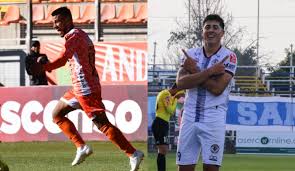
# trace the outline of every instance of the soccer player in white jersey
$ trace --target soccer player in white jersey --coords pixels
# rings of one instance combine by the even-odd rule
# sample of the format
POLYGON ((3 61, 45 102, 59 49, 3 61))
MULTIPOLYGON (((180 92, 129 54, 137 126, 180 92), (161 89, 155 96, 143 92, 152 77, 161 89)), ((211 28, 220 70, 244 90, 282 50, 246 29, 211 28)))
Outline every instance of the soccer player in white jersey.
POLYGON ((218 15, 214 14, 210 14, 203 20, 203 47, 189 49, 188 51, 183 51, 185 55, 183 66, 179 69, 177 77, 177 87, 187 90, 182 121, 181 125, 176 157, 176 161, 179 171, 193 171, 201 153, 204 171, 218 171, 222 163, 224 143, 226 114, 228 106, 228 97, 230 92, 231 82, 236 70, 237 62, 236 56, 232 51, 221 45, 221 40, 224 34, 224 20, 218 15))

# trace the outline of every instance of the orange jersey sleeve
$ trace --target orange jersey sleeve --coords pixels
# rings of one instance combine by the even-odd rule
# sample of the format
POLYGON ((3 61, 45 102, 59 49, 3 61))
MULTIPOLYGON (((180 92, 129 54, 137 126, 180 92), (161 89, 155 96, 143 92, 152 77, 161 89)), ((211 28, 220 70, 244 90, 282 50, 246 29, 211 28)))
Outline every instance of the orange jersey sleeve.
POLYGON ((47 71, 50 71, 61 67, 64 66, 69 58, 73 58, 72 57, 75 51, 77 44, 75 40, 76 40, 76 36, 73 36, 68 39, 67 40, 65 44, 65 48, 61 53, 58 58, 57 58, 53 61, 44 65, 44 69, 47 71))

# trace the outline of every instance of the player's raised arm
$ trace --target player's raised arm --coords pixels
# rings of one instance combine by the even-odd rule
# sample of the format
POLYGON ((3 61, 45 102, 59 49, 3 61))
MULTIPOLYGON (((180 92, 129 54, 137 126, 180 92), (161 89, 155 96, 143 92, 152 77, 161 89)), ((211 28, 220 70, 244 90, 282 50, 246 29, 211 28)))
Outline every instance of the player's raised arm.
POLYGON ((61 67, 65 65, 68 59, 72 57, 74 53, 75 49, 77 49, 77 43, 74 42, 78 40, 77 39, 74 35, 73 37, 69 38, 66 43, 65 45, 65 49, 60 53, 59 57, 55 59, 55 60, 45 64, 44 67, 44 68, 46 71, 50 71, 61 67))
POLYGON ((183 63, 182 67, 190 73, 190 74, 194 74, 195 73, 200 72, 200 68, 198 66, 197 68, 197 63, 192 57, 191 58, 183 48, 182 51, 184 53, 185 57, 184 63, 183 63))
POLYGON ((43 65, 45 70, 48 71, 50 71, 61 67, 65 65, 67 61, 67 59, 64 55, 64 54, 63 52, 60 56, 53 61, 47 63, 43 65))

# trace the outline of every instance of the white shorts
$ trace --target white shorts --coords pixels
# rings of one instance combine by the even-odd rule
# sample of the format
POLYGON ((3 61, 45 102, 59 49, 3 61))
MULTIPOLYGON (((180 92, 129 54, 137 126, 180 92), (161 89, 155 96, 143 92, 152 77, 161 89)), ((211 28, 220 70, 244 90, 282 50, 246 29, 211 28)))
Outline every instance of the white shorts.
POLYGON ((179 136, 176 158, 176 165, 192 165, 196 164, 199 158, 200 153, 202 153, 202 160, 204 164, 218 165, 221 166, 223 156, 225 136, 225 122, 219 123, 215 123, 193 122, 186 120, 182 120, 179 136))

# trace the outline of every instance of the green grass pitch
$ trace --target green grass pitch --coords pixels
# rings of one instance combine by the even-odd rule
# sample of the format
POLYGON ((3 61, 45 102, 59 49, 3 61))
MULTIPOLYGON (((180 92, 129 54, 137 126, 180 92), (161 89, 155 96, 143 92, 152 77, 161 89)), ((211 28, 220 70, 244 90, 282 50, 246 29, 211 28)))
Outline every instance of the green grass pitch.
MULTIPOLYGON (((250 155, 242 154, 244 155, 238 154, 225 154, 222 166, 219 171, 295 171, 295 156, 263 155, 250 155)), ((175 162, 176 156, 175 158, 175 153, 171 152, 167 155, 166 159, 167 171, 177 171, 177 168, 175 162)), ((150 153, 146 162, 148 163, 148 170, 151 171, 156 171, 156 153, 150 153)), ((199 161, 199 163, 196 168, 196 171, 202 171, 202 166, 199 161)))
MULTIPOLYGON (((130 171, 129 162, 129 158, 114 145, 110 142, 96 142, 92 141, 87 143, 93 147, 94 153, 81 164, 75 167, 71 167, 71 163, 75 156, 76 149, 75 149, 74 145, 69 142, 29 142, 7 143, 0 143, 0 157, 9 167, 10 171, 130 171)), ((145 142, 133 142, 132 144, 138 149, 142 150, 146 155, 146 146, 147 146, 145 142)), ((147 171, 147 165, 144 159, 139 171, 147 171)))
MULTIPOLYGON (((88 142, 93 148, 94 154, 85 160, 87 161, 76 167, 71 167, 71 163, 75 155, 75 147, 68 141, 66 142, 30 142, 8 143, 0 143, 0 157, 9 167, 10 171, 95 171, 129 171, 129 159, 116 147, 111 142, 100 142, 94 141, 88 142)), ((224 156, 223 165, 219 171, 295 171, 295 156, 247 155, 241 155, 225 154, 224 156)), ((140 171, 156 171, 156 153, 150 153, 147 155, 145 142, 133 142, 132 144, 137 148, 145 152, 146 156, 139 170, 140 171)), ((167 171, 176 171, 177 169, 175 162, 175 153, 171 152, 167 155, 167 171)), ((200 162, 197 166, 197 171, 202 171, 200 162)))

